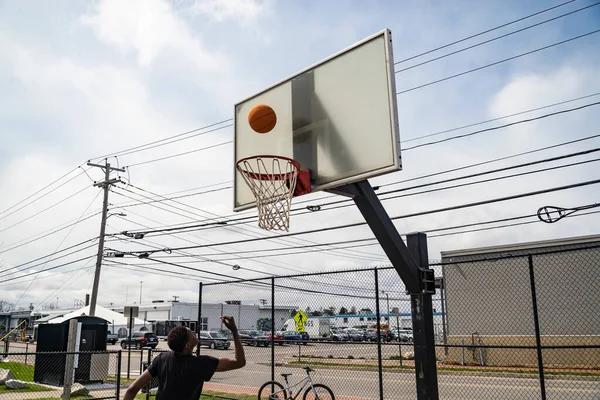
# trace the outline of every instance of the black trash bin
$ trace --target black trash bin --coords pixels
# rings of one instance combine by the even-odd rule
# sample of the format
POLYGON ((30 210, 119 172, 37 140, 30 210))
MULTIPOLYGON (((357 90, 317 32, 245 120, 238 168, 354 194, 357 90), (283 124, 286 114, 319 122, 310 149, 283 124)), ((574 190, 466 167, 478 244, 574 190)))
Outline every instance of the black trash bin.
MULTIPOLYGON (((83 383, 102 382, 106 379, 108 371, 108 354, 104 353, 107 345, 107 321, 101 318, 86 316, 72 317, 82 324, 80 338, 78 359, 74 382, 83 383)), ((34 382, 59 386, 64 385, 64 375, 66 363, 66 356, 70 318, 60 323, 52 324, 39 324, 38 332, 34 373, 34 382)))

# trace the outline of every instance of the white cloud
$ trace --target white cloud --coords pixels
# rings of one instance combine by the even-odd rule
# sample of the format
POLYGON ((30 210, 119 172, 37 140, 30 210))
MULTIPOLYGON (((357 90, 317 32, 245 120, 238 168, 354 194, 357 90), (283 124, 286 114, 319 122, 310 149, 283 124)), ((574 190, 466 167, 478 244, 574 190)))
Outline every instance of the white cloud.
POLYGON ((233 20, 237 22, 243 27, 254 27, 262 17, 272 14, 273 0, 199 0, 191 7, 192 11, 199 14, 206 15, 212 20, 219 22, 223 22, 229 20, 233 20))
POLYGON ((208 51, 204 46, 200 38, 192 33, 184 21, 174 13, 172 8, 163 0, 131 1, 107 0, 100 2, 93 13, 80 17, 82 25, 91 27, 99 40, 114 47, 125 55, 133 51, 137 56, 138 64, 149 68, 158 57, 172 58, 171 62, 191 62, 199 72, 203 71, 218 72, 228 68, 227 58, 220 54, 208 51))
MULTIPOLYGON (((462 23, 448 24, 451 8, 408 7, 404 4, 373 5, 369 10, 327 2, 310 4, 282 3, 275 9, 272 2, 207 1, 177 8, 179 2, 152 1, 142 2, 99 1, 83 13, 69 2, 60 10, 35 6, 45 16, 32 27, 18 17, 4 19, 0 34, 0 82, 5 100, 0 109, 0 137, 12 145, 0 147, 0 211, 88 159, 230 118, 237 94, 249 94, 386 26, 393 30, 397 60, 438 45, 445 34, 458 38, 483 29, 489 19, 467 15, 462 23), (422 15, 428 16, 427 36, 413 34, 422 29, 422 15), (272 39, 268 46, 256 40, 255 31, 272 39)), ((595 68, 560 59, 537 59, 528 64, 510 63, 516 75, 507 77, 505 69, 490 68, 398 97, 403 139, 531 108, 598 90, 595 68)), ((516 128, 404 152, 404 171, 372 180, 372 184, 389 183, 514 153, 592 133, 599 121, 591 110, 527 125, 522 137, 515 136, 516 128)), ((231 145, 131 168, 132 184, 157 193, 177 192, 228 180, 233 176, 233 149, 231 145)), ((595 170, 589 166, 386 201, 387 214, 395 216, 581 181, 595 170)), ((533 212, 548 202, 567 206, 597 201, 591 188, 394 221, 401 233, 472 223, 533 212)), ((78 218, 91 203, 90 213, 100 208, 99 190, 83 175, 52 195, 1 222, 0 230, 85 187, 89 188, 80 195, 0 235, 0 243, 10 244, 78 218)), ((183 204, 155 203, 181 215, 148 206, 126 207, 127 219, 110 217, 108 233, 134 229, 138 223, 153 226, 201 221, 211 212, 232 215, 232 191, 228 190, 179 199, 183 204)), ((556 225, 538 224, 429 239, 430 256, 435 259, 441 250, 510 243, 591 233, 597 225, 598 218, 567 219, 556 225)), ((193 302, 197 297, 197 279, 181 276, 168 277, 107 266, 102 269, 100 304, 138 298, 139 281, 144 280, 144 300, 175 295, 193 302)), ((385 259, 379 245, 334 251, 243 259, 236 262, 245 267, 283 275, 294 270, 308 271, 366 266, 385 259)), ((89 292, 93 271, 58 275, 53 274, 85 267, 85 261, 45 273, 33 284, 20 303, 59 298, 62 305, 89 292)), ((484 46, 472 52, 447 58, 397 75, 398 91, 502 57, 484 46)), ((17 265, 98 235, 98 215, 79 225, 67 236, 69 229, 1 255, 9 266, 17 265)), ((193 254, 219 253, 331 242, 373 236, 366 225, 356 228, 264 241, 190 250, 193 254)), ((177 237, 169 235, 149 237, 161 247, 203 245, 269 235, 252 224, 219 227, 177 237)), ((122 165, 168 156, 232 139, 232 127, 214 133, 118 158, 122 165)), ((355 206, 292 217, 292 232, 365 221, 355 206)), ((326 282, 372 287, 372 273, 365 279, 349 276, 314 278, 306 287, 326 282)), ((243 278, 257 275, 216 264, 198 262, 184 265, 243 278)), ((525 157, 478 168, 394 186, 398 188, 524 161, 525 157)), ((15 300, 24 293, 30 281, 0 283, 3 297, 15 300)), ((154 245, 145 240, 129 243, 110 238, 106 246, 127 251, 154 245)), ((268 294, 242 286, 237 296, 254 300, 268 294)), ((318 302, 302 294, 281 292, 286 301, 318 302)), ((224 285, 205 297, 219 301, 232 294, 224 285)), ((65 262, 89 255, 93 266, 94 247, 60 260, 65 262)), ((588 143, 541 154, 538 158, 592 146, 588 143)), ((154 263, 153 268, 193 274, 197 272, 154 263)), ((316 204, 341 198, 318 194, 309 196, 316 204)), ((112 205, 130 201, 115 191, 108 198, 112 205)), ((497 18, 506 20, 522 11, 519 7, 506 8, 511 14, 497 18)), ((498 44, 504 52, 518 51, 511 45, 498 44)), ((40 270, 44 264, 31 263, 25 267, 40 270)), ((95 169, 89 173, 98 180, 102 171, 95 169)), ((7 15, 23 15, 7 8, 7 15)), ((126 262, 148 262, 130 258, 126 262)), ((548 27, 545 33, 558 34, 548 27)))

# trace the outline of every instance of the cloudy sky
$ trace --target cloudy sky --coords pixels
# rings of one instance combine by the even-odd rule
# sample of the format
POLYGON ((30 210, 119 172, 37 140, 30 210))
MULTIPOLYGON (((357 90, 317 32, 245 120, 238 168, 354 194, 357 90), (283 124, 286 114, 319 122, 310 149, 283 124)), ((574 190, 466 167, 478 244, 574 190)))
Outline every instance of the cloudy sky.
MULTIPOLYGON (((393 32, 395 61, 400 61, 543 10, 563 2, 521 1, 377 1, 175 0, 64 2, 0 1, 0 226, 0 299, 22 306, 71 306, 91 291, 103 195, 92 183, 103 178, 101 169, 87 167, 86 161, 102 162, 107 154, 112 165, 128 168, 110 194, 110 214, 107 229, 107 234, 179 224, 197 224, 216 217, 239 218, 232 210, 233 134, 230 124, 234 103, 386 27, 393 32), (140 146, 220 122, 217 126, 176 137, 177 141, 140 146)), ((573 100, 600 92, 600 32, 483 69, 414 90, 406 90, 598 30, 600 26, 600 7, 591 7, 523 31, 396 74, 398 111, 403 152, 403 171, 370 180, 388 191, 600 147, 599 137, 432 177, 424 176, 600 134, 598 105, 470 137, 409 149, 413 146, 600 101, 600 95, 573 100), (410 139, 567 101, 567 103, 418 140, 410 139)), ((104 262, 100 285, 99 304, 138 302, 143 281, 142 302, 158 299, 196 300, 198 283, 225 279, 210 272, 238 278, 385 265, 388 261, 375 241, 308 249, 302 246, 373 237, 366 226, 260 241, 210 247, 217 243, 277 235, 258 229, 254 219, 244 224, 132 240, 119 235, 107 237, 106 248, 121 251, 201 245, 184 253, 156 254, 157 258, 186 268, 128 257, 114 260, 142 267, 104 262), (285 247, 281 252, 244 252, 285 247)), ((382 202, 392 217, 599 179, 597 161, 474 185, 395 198, 382 202)), ((400 233, 424 231, 534 214, 543 205, 573 207, 599 202, 597 184, 508 201, 394 220, 400 233)), ((442 251, 596 234, 600 216, 593 214, 566 219, 554 224, 537 223, 472 232, 461 231, 506 224, 498 223, 429 233, 429 256, 436 261, 442 251)), ((578 0, 485 34, 398 64, 397 71, 597 3, 589 0, 578 0)), ((290 232, 300 232, 364 221, 354 206, 294 216, 290 232)), ((333 292, 343 287, 358 294, 370 289, 371 276, 350 275, 339 279, 294 281, 309 288, 333 292)), ((210 300, 233 298, 254 302, 266 293, 248 287, 207 292, 210 300)), ((596 152, 591 154, 456 182, 461 183, 599 158, 596 152)), ((342 199, 324 192, 305 196, 296 208, 342 199)), ((382 284, 385 290, 398 290, 398 282, 390 274, 382 284)), ((419 190, 443 188, 439 183, 419 190)))

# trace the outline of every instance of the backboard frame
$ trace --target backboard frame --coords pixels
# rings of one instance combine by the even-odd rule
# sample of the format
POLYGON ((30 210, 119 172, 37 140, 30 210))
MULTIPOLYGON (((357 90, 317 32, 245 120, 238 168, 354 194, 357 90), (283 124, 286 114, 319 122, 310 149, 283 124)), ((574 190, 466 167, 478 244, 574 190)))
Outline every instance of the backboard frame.
MULTIPOLYGON (((388 100, 390 120, 390 130, 392 138, 392 145, 393 163, 387 166, 316 186, 314 191, 321 191, 333 189, 337 187, 402 170, 402 163, 398 116, 392 38, 391 30, 384 29, 343 49, 261 90, 239 101, 234 104, 234 163, 238 161, 236 144, 237 128, 237 107, 250 100, 284 84, 301 75, 376 39, 383 38, 387 76, 388 100)), ((236 176, 237 172, 234 167, 233 174, 233 211, 238 212, 256 207, 256 201, 241 205, 236 205, 236 176)))

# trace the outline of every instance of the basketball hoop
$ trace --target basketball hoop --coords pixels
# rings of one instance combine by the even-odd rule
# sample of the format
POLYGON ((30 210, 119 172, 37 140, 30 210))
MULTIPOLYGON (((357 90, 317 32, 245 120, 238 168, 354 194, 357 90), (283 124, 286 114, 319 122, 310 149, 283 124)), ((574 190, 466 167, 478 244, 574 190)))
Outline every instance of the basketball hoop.
POLYGON ((251 190, 255 198, 258 211, 258 224, 260 228, 267 230, 276 230, 289 231, 291 200, 293 196, 310 192, 310 174, 307 170, 302 171, 298 162, 287 157, 268 155, 261 155, 241 159, 236 164, 236 168, 240 173, 251 190))

